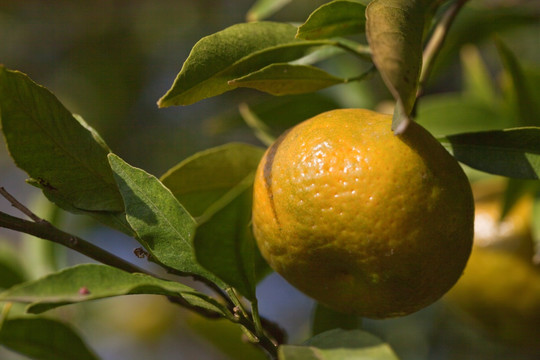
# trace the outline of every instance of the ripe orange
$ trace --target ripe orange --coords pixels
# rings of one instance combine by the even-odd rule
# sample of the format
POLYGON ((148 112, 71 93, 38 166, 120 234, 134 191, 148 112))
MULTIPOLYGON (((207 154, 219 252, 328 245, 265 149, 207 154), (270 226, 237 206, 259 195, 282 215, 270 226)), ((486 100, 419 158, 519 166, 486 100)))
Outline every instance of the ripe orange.
POLYGON ((391 130, 391 116, 360 109, 343 109, 323 113, 299 124, 284 134, 267 150, 257 170, 254 186, 253 229, 259 248, 271 267, 297 288, 325 305, 338 311, 374 318, 399 316, 415 312, 440 298, 459 278, 470 254, 473 234, 474 205, 469 182, 455 159, 420 125, 413 122, 402 135, 395 136, 391 130))

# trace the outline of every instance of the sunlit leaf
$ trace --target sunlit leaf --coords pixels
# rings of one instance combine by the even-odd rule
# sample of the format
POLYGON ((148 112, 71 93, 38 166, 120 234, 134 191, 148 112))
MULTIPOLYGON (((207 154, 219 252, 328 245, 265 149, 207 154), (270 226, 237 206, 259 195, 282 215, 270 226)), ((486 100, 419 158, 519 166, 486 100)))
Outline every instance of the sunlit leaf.
POLYGON ((25 318, 11 318, 4 321, 0 330, 0 344, 14 351, 33 359, 44 360, 96 360, 99 359, 81 338, 74 328, 66 324, 56 320, 43 318, 25 318))
POLYGON ((207 278, 212 278, 211 274, 201 267, 195 259, 192 243, 196 222, 169 190, 158 179, 142 170, 131 166, 115 155, 109 154, 109 160, 125 203, 127 220, 137 234, 137 238, 150 253, 150 259, 171 268, 184 273, 195 274, 207 278))
POLYGON ((212 273, 250 299, 254 298, 255 285, 268 271, 268 267, 255 246, 250 227, 251 215, 251 192, 252 176, 264 151, 260 148, 249 145, 232 143, 198 153, 180 163, 161 178, 163 182, 197 219, 198 226, 195 232, 194 246, 197 261, 212 273))
POLYGON ((269 22, 255 22, 234 25, 228 28, 203 38, 196 43, 169 91, 159 100, 158 105, 164 107, 175 105, 188 105, 209 97, 215 96, 235 88, 229 81, 246 75, 273 63, 289 62, 305 56, 318 47, 336 44, 328 41, 302 41, 295 38, 297 28, 289 24, 269 22))
POLYGON ((398 360, 398 358, 388 344, 371 334, 361 330, 351 330, 347 331, 338 329, 325 332, 314 337, 307 341, 304 346, 294 345, 283 345, 278 348, 278 360, 332 360, 359 359, 382 360, 398 360))
POLYGON ((171 169, 161 177, 161 181, 194 217, 199 217, 213 204, 229 191, 243 181, 245 177, 255 170, 264 152, 262 148, 246 144, 236 143, 232 143, 202 151, 186 159, 171 169))
POLYGON ((267 18, 283 8, 285 6, 293 0, 257 0, 248 11, 246 15, 247 21, 259 21, 267 18))
POLYGON ((338 84, 344 83, 348 80, 333 76, 325 71, 312 66, 303 65, 281 64, 273 64, 245 76, 229 81, 229 84, 240 87, 249 87, 275 95, 290 95, 314 92, 324 88, 338 84))
POLYGON ((321 6, 312 13, 304 24, 299 27, 297 37, 308 40, 334 37, 358 33, 363 33, 365 30, 365 14, 366 6, 357 2, 342 0, 336 0, 321 6))
POLYGON ((471 133, 467 133, 451 135, 441 139, 442 144, 451 151, 456 159, 473 168, 490 173, 514 178, 529 179, 540 179, 540 128, 529 127, 471 133))
POLYGON ((373 54, 373 61, 377 67, 386 85, 396 100, 396 108, 392 128, 397 133, 404 131, 409 121, 409 117, 415 102, 422 62, 423 38, 427 8, 424 0, 374 0, 368 6, 366 12, 366 35, 373 54))
POLYGON ((144 274, 131 274, 109 266, 94 264, 84 264, 75 266, 33 281, 23 283, 1 293, 0 300, 18 302, 29 303, 28 312, 33 313, 40 313, 59 306, 93 300, 117 296, 139 294, 156 294, 183 298, 187 303, 224 315, 229 314, 223 306, 213 299, 189 287, 179 283, 160 279, 144 274))
POLYGON ((74 117, 59 101, 53 94, 43 87, 35 83, 25 75, 19 72, 0 67, 0 116, 2 128, 9 151, 16 164, 30 175, 32 183, 40 187, 48 198, 60 205, 65 204, 78 210, 110 212, 123 211, 123 204, 107 160, 108 149, 101 138, 79 117, 74 117))

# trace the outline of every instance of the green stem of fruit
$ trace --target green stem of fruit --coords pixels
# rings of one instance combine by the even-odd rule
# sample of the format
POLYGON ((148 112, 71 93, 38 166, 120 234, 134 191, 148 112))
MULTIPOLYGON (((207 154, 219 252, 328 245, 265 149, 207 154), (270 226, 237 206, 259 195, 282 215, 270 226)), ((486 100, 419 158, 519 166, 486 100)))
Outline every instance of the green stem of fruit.
POLYGON ((235 305, 235 315, 246 334, 249 339, 267 352, 271 359, 277 359, 277 344, 268 337, 266 332, 263 327, 260 315, 258 311, 258 304, 256 299, 250 303, 252 310, 250 314, 240 300, 236 292, 233 288, 227 288, 226 292, 229 296, 235 305))
POLYGON ((419 85, 416 98, 420 97, 423 93, 427 81, 433 68, 435 60, 441 49, 451 26, 458 13, 468 0, 456 0, 446 11, 434 30, 430 39, 424 50, 423 57, 423 65, 419 81, 419 85))

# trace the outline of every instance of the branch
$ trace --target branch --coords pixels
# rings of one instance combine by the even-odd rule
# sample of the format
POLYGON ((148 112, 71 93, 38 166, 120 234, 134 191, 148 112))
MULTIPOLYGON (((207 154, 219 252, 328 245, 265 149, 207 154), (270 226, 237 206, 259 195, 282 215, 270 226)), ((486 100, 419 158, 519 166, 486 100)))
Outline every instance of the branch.
MULTIPOLYGON (((33 212, 31 217, 35 221, 30 221, 18 218, 0 211, 0 227, 5 228, 35 236, 42 239, 51 241, 60 244, 78 252, 101 263, 112 266, 131 273, 143 273, 154 276, 145 270, 134 265, 110 253, 105 250, 90 243, 74 235, 65 232, 55 227, 47 221, 38 217, 33 212)), ((18 201, 12 202, 10 198, 6 196, 7 192, 2 188, 0 188, 0 194, 10 201, 14 207, 21 209, 22 206, 25 210, 25 214, 32 213, 27 208, 23 207, 18 201)))
POLYGON ((435 59, 441 50, 450 28, 453 22, 460 10, 468 0, 456 0, 448 10, 444 13, 442 18, 436 27, 423 53, 423 65, 419 81, 419 85, 416 97, 418 98, 423 94, 426 83, 430 75, 434 65, 435 59))

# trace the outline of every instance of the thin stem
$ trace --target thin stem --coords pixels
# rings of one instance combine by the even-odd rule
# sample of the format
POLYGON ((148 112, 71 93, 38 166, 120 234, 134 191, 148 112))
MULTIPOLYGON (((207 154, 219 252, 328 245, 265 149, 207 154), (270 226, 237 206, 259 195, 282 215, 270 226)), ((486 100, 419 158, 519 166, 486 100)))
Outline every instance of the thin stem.
POLYGON ((134 265, 74 235, 65 232, 56 228, 47 221, 42 219, 38 222, 29 221, 12 216, 0 211, 0 226, 12 230, 28 234, 57 243, 69 248, 104 264, 112 266, 131 273, 143 273, 154 276, 145 270, 134 265))
MULTIPOLYGON (((7 199, 12 205, 34 221, 29 221, 15 217, 0 211, 0 227, 1 227, 24 233, 65 246, 101 263, 107 265, 123 270, 130 273, 140 273, 159 278, 158 276, 123 259, 77 236, 65 232, 57 228, 47 221, 39 217, 17 200, 2 187, 0 187, 0 195, 7 199)), ((169 301, 189 308, 206 317, 213 318, 219 317, 214 313, 212 313, 205 309, 194 307, 185 302, 183 298, 170 296, 169 301)), ((226 296, 216 286, 211 287, 218 292, 222 297, 230 302, 226 296)))
POLYGON ((423 53, 423 65, 419 81, 419 85, 416 97, 420 97, 424 91, 425 85, 430 75, 434 65, 435 60, 442 47, 453 22, 460 10, 468 0, 456 0, 444 14, 442 18, 437 25, 423 53))
POLYGON ((264 333, 264 331, 260 317, 258 306, 258 302, 256 299, 251 302, 251 311, 252 317, 256 331, 257 336, 262 336, 264 333))

